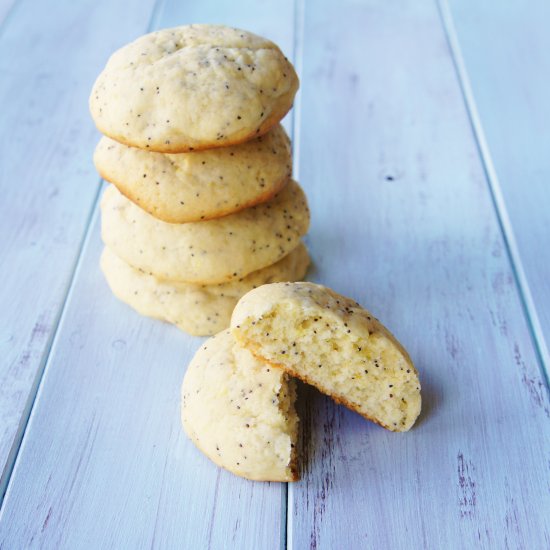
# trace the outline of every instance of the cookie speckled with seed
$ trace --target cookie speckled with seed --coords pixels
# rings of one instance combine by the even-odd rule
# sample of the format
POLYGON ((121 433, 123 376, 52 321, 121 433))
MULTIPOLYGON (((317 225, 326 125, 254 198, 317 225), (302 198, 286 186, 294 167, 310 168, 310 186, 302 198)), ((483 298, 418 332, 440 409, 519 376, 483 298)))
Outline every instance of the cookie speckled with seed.
POLYGON ((172 223, 179 223, 217 218, 268 200, 284 186, 291 174, 291 159, 290 142, 282 126, 278 124, 266 134, 240 145, 181 154, 168 154, 149 152, 124 145, 105 137, 100 140, 95 152, 94 159, 96 167, 103 178, 116 185, 121 193, 157 218, 172 223))
POLYGON ((135 268, 139 268, 160 278, 204 284, 214 284, 244 277, 250 273, 279 261, 298 245, 309 226, 309 212, 305 196, 299 185, 292 180, 269 201, 227 216, 211 220, 181 224, 170 224, 157 219, 146 212, 127 199, 112 185, 107 188, 101 201, 102 215, 102 239, 117 255, 135 268))
POLYGON ((106 135, 125 144, 153 151, 173 153, 224 146, 240 143, 265 133, 287 113, 291 106, 298 87, 298 78, 291 64, 276 45, 270 41, 246 31, 218 25, 189 25, 150 33, 123 47, 112 55, 93 87, 90 98, 90 110, 98 129, 106 135))
POLYGON ((303 280, 309 263, 309 257, 305 247, 301 242, 297 247, 277 263, 254 272, 241 279, 218 285, 201 285, 162 280, 141 270, 131 267, 108 248, 104 249, 101 259, 101 268, 113 293, 121 300, 143 315, 160 319, 174 324, 184 331, 197 336, 210 336, 228 327, 230 322, 231 314, 239 298, 252 289, 270 282, 303 280))
POLYGON ((392 431, 407 431, 412 427, 421 410, 420 385, 417 372, 408 354, 391 333, 370 313, 353 300, 338 294, 326 287, 304 282, 292 283, 276 283, 262 286, 249 292, 239 301, 232 315, 231 326, 235 339, 260 359, 281 368, 313 385, 336 400, 392 431))
POLYGON ((295 397, 295 383, 282 371, 261 363, 248 352, 235 344, 230 332, 226 330, 209 339, 197 352, 188 367, 182 385, 182 423, 187 434, 196 446, 217 465, 245 478, 260 481, 294 481, 298 479, 296 463, 296 444, 299 421, 294 407, 295 397))

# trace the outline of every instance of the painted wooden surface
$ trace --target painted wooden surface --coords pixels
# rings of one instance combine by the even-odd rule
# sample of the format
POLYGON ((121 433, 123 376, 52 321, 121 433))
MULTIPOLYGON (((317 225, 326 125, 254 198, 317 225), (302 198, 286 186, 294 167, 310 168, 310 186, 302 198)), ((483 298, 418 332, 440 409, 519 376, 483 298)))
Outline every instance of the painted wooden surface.
MULTIPOLYGON (((2 208, 2 265, 15 265, 3 287, 2 350, 0 417, 16 467, 4 469, 8 488, 0 513, 0 548, 482 548, 550 548, 550 405, 538 355, 545 312, 550 306, 546 288, 536 282, 546 266, 527 265, 543 238, 549 192, 536 185, 538 200, 523 208, 517 201, 524 187, 514 185, 514 162, 494 159, 503 201, 497 201, 486 171, 494 147, 501 152, 512 145, 497 133, 498 110, 491 111, 490 78, 483 84, 483 65, 469 59, 464 40, 481 45, 483 26, 459 8, 455 49, 447 33, 456 5, 441 14, 437 4, 412 0, 278 3, 243 1, 227 5, 215 0, 190 4, 169 0, 159 2, 151 25, 161 27, 191 22, 223 22, 252 30, 276 40, 297 65, 303 85, 294 111, 295 169, 310 199, 313 216, 308 242, 316 265, 310 277, 355 297, 388 324, 409 350, 422 375, 424 409, 418 426, 406 435, 386 432, 302 386, 304 480, 292 485, 250 483, 217 469, 186 440, 179 423, 179 387, 186 365, 201 341, 162 323, 140 317, 111 297, 97 266, 100 250, 97 210, 87 226, 98 184, 90 160, 97 135, 88 119, 86 99, 91 81, 112 49, 148 28, 152 5, 145 3, 123 22, 122 4, 100 1, 69 6, 41 18, 42 29, 31 27, 38 3, 20 0, 0 33, 1 96, 14 110, 0 110, 2 208), (59 47, 51 32, 66 29, 61 59, 39 73, 40 55, 59 47), (470 75, 481 126, 472 125, 472 102, 464 102, 464 78, 470 75), (39 320, 46 325, 32 350, 27 339, 39 320), (487 119, 487 148, 480 155, 479 132, 487 119), (30 36, 28 41, 24 64, 12 52, 30 36), (59 89, 56 75, 72 74, 68 90, 59 89), (457 71, 456 44, 464 51, 464 71, 457 71), (37 95, 30 74, 48 92, 37 95), (28 366, 13 368, 26 353, 28 366), (476 85, 488 99, 478 102, 476 85), (528 217, 537 219, 529 234, 528 217)), ((511 134, 518 135, 516 113, 541 99, 505 89, 519 101, 518 111, 508 104, 511 134)), ((495 32, 511 24, 503 14, 492 22, 495 32)), ((542 151, 531 159, 534 166, 545 167, 542 151)))
POLYGON ((550 379, 550 262, 547 257, 550 246, 550 197, 548 189, 550 178, 550 37, 550 4, 544 0, 534 0, 526 4, 520 0, 501 2, 496 10, 493 2, 460 1, 450 0, 450 14, 459 39, 459 45, 468 73, 482 135, 490 152, 489 163, 495 183, 495 193, 502 219, 516 262, 530 318, 547 374, 550 379))
POLYGON ((92 163, 91 153, 98 137, 87 111, 89 90, 98 72, 113 49, 146 29, 152 9, 153 0, 139 0, 130 14, 121 3, 89 1, 57 1, 55 9, 43 1, 19 0, 0 32, 0 147, 1 151, 0 180, 2 195, 0 206, 0 263, 3 267, 0 301, 3 310, 0 322, 0 497, 3 492, 26 422, 72 278, 82 242, 97 195, 99 180, 92 163))

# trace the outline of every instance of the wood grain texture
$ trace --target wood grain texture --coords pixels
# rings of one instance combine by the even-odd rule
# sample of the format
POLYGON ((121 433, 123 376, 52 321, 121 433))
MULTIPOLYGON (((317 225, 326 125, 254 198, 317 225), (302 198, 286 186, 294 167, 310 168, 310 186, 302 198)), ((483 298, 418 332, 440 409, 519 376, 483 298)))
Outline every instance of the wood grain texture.
MULTIPOLYGON (((179 416, 180 386, 186 366, 202 340, 189 337, 174 327, 139 316, 112 296, 98 268, 100 249, 98 222, 96 218, 80 261, 6 495, 0 518, 0 548, 27 548, 279 548, 286 529, 286 485, 252 483, 220 470, 197 450, 183 433, 179 416)), ((218 22, 238 25, 276 40, 291 58, 294 38, 293 2, 271 3, 241 2, 237 8, 217 2, 202 2, 191 5, 169 0, 159 11, 155 26, 164 27, 193 22, 218 22)), ((85 153, 91 160, 92 144, 85 153)), ((79 186, 87 183, 80 178, 79 186)))
POLYGON ((2 152, 0 167, 0 187, 2 198, 0 205, 0 264, 4 267, 0 298, 2 305, 0 326, 0 499, 3 494, 11 463, 19 445, 20 439, 68 289, 99 184, 90 155, 98 136, 87 110, 88 94, 94 79, 112 50, 142 31, 147 25, 153 5, 153 0, 139 0, 129 12, 120 2, 68 1, 57 2, 55 10, 46 2, 22 0, 5 24, 0 35, 0 103, 0 148, 2 152))
POLYGON ((416 428, 406 434, 389 433, 310 391, 311 401, 304 414, 306 469, 303 482, 289 487, 288 548, 545 548, 549 547, 550 416, 548 399, 483 169, 436 4, 405 1, 393 2, 318 2, 305 5, 299 178, 310 198, 312 216, 310 242, 317 269, 315 279, 359 300, 391 328, 409 350, 422 376, 424 410, 416 428))
POLYGON ((550 4, 543 0, 530 1, 527 10, 525 3, 518 0, 495 3, 451 0, 449 4, 461 54, 464 60, 475 104, 473 116, 477 118, 482 129, 480 139, 486 142, 495 187, 496 201, 517 265, 519 279, 524 287, 525 299, 540 352, 550 379, 550 259, 550 189, 548 185, 550 178, 550 33, 550 4))

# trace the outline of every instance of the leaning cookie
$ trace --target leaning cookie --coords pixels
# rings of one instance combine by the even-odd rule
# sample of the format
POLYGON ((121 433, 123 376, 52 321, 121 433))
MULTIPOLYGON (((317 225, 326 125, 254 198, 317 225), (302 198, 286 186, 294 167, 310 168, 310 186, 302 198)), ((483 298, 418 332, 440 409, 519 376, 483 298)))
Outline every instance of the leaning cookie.
POLYGON ((135 268, 139 268, 160 278, 203 284, 217 284, 244 277, 250 273, 279 261, 298 245, 301 236, 306 233, 309 223, 309 212, 305 196, 299 185, 291 180, 282 190, 269 201, 221 218, 205 221, 180 224, 171 224, 158 220, 128 200, 112 186, 107 187, 101 202, 102 214, 102 239, 117 255, 135 268))
POLYGON ((106 246, 101 257, 101 268, 110 287, 115 296, 132 307, 140 314, 163 320, 174 324, 187 333, 200 336, 210 336, 228 327, 230 323, 231 314, 239 298, 252 289, 267 283, 281 281, 294 281, 303 279, 309 263, 309 257, 305 246, 301 243, 294 250, 277 263, 254 272, 241 279, 218 285, 199 285, 158 279, 153 275, 131 267, 106 246))
POLYGON ((182 421, 185 431, 198 448, 217 465, 245 478, 261 481, 294 481, 299 478, 296 463, 296 444, 299 421, 294 408, 295 394, 294 382, 282 371, 259 362, 248 351, 236 346, 230 331, 226 330, 209 339, 197 352, 187 369, 182 386, 182 421))
POLYGON ((93 87, 90 98, 90 110, 97 127, 103 134, 128 145, 158 152, 175 153, 238 144, 265 133, 281 119, 291 107, 298 85, 298 78, 291 64, 276 45, 268 40, 245 31, 218 25, 191 25, 157 31, 146 35, 123 47, 112 55, 93 87))
POLYGON ((336 400, 392 431, 406 431, 411 428, 419 414, 421 406, 420 386, 417 373, 407 352, 384 326, 356 302, 320 285, 301 282, 297 283, 276 283, 262 286, 248 293, 239 301, 232 315, 231 326, 235 339, 259 358, 313 385, 336 400))
POLYGON ((167 222, 178 223, 205 220, 223 216, 268 200, 285 185, 291 174, 291 157, 290 142, 282 126, 277 125, 265 135, 240 145, 182 154, 168 154, 149 152, 124 145, 105 137, 101 139, 95 151, 94 160, 97 169, 103 178, 112 183, 128 198, 155 217, 167 222))

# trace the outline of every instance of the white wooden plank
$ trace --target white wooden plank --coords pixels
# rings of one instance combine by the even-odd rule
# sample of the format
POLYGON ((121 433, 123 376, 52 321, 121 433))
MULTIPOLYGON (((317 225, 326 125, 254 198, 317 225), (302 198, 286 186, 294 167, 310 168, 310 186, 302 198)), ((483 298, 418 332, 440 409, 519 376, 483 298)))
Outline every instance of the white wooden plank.
POLYGON ((387 432, 312 392, 304 417, 306 471, 303 483, 289 486, 288 548, 549 548, 550 542, 548 515, 550 504, 548 458, 550 454, 549 402, 495 212, 436 4, 403 0, 391 2, 310 2, 305 8, 303 77, 299 176, 310 198, 312 217, 310 240, 317 269, 315 278, 359 300, 388 325, 408 348, 422 375, 424 410, 417 427, 405 435, 387 432))
POLYGON ((0 263, 4 268, 0 296, 2 307, 0 321, 0 499, 3 492, 36 389, 65 297, 99 185, 90 155, 98 136, 87 110, 87 100, 92 83, 111 51, 146 28, 154 0, 140 0, 128 11, 121 2, 98 1, 58 2, 54 8, 46 2, 22 0, 5 23, 0 36, 0 134, 0 189, 2 200, 0 207, 0 263))
POLYGON ((517 275, 522 285, 524 298, 546 371, 550 374, 550 284, 550 190, 548 183, 550 176, 550 164, 548 160, 550 148, 550 61, 548 54, 550 50, 550 4, 542 0, 531 1, 528 6, 517 0, 493 4, 482 2, 451 2, 451 11, 446 1, 442 2, 443 11, 448 17, 449 32, 458 37, 456 57, 459 63, 463 59, 467 74, 467 84, 472 95, 468 97, 471 113, 493 186, 495 199, 510 248, 515 260, 517 275))
MULTIPOLYGON (((279 548, 286 528, 286 485, 253 483, 218 469, 193 446, 183 433, 179 417, 179 389, 187 364, 202 340, 187 336, 172 326, 141 317, 112 297, 97 266, 101 247, 97 218, 81 259, 12 476, 0 517, 0 547, 105 548, 279 548)), ((191 22, 217 22, 233 24, 274 38, 288 54, 292 54, 294 23, 293 2, 273 4, 240 2, 239 9, 216 1, 187 5, 172 1, 165 4, 156 23, 158 28, 191 22)))

